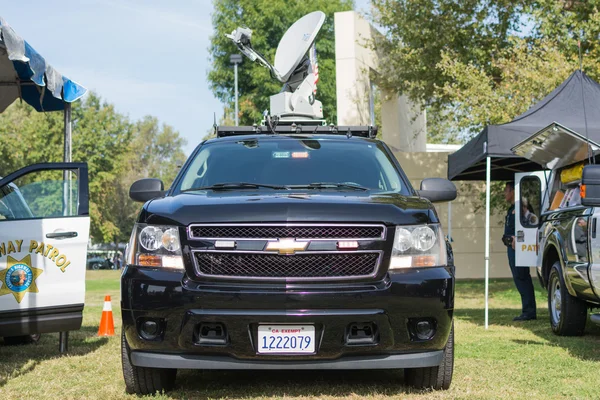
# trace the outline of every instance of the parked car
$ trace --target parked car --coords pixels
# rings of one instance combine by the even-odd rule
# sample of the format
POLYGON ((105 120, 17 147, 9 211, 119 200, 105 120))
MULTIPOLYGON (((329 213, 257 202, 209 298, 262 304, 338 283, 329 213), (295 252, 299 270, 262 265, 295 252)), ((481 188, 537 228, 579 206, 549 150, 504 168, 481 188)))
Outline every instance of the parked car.
POLYGON ((96 270, 103 269, 116 269, 116 267, 114 263, 109 259, 101 257, 92 257, 87 259, 87 265, 88 269, 96 270))
POLYGON ((413 188, 390 149, 365 127, 339 127, 338 134, 325 127, 306 126, 301 134, 288 134, 285 126, 276 134, 249 134, 249 129, 228 127, 219 137, 200 144, 182 168, 168 192, 158 179, 145 179, 134 183, 129 191, 132 199, 145 203, 131 235, 121 283, 122 328, 122 363, 127 392, 142 394, 171 389, 178 369, 406 369, 406 383, 421 388, 448 389, 452 380, 454 349, 453 315, 455 271, 451 247, 445 239, 433 201, 448 201, 456 198, 456 187, 446 179, 425 179, 419 192, 413 188))
POLYGON ((85 270, 81 267, 85 264, 86 250, 89 237, 88 190, 88 172, 86 163, 46 163, 27 166, 0 179, 0 334, 5 344, 20 344, 36 342, 42 333, 71 331, 80 329, 85 296, 85 270))
MULTIPOLYGON (((513 149, 515 153, 548 168, 547 172, 522 173, 516 175, 515 204, 517 228, 516 245, 517 266, 535 266, 541 284, 547 291, 551 330, 558 335, 583 335, 588 317, 588 309, 600 307, 600 235, 597 231, 600 214, 600 165, 588 165, 588 160, 595 157, 588 148, 599 149, 599 145, 559 124, 554 123, 547 128, 533 135, 513 149), (528 193, 533 200, 534 208, 542 215, 533 223, 520 217, 525 209, 521 207, 528 193)), ((591 314, 591 322, 600 323, 600 314, 591 314)))

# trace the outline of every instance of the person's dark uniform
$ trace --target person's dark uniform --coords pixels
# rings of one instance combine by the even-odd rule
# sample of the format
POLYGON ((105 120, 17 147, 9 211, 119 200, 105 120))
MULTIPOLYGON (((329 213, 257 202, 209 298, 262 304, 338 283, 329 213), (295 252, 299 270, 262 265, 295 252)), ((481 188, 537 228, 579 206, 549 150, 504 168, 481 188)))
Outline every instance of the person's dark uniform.
MULTIPOLYGON (((511 243, 507 241, 507 253, 510 267, 516 287, 520 294, 522 302, 522 315, 515 319, 531 319, 536 318, 536 305, 534 288, 529 267, 515 267, 515 251, 512 247, 511 243)), ((505 226, 504 237, 516 236, 516 225, 515 207, 513 203, 508 211, 505 220, 505 226)))
POLYGON ((575 234, 576 252, 579 258, 579 261, 583 262, 587 262, 587 229, 581 226, 577 220, 575 228, 575 234))

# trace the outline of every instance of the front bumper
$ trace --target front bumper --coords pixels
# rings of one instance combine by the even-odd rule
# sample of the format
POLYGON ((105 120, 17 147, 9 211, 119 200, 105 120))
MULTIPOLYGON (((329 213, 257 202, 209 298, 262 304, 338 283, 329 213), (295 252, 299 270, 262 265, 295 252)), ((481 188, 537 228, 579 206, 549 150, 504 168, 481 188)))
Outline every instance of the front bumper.
POLYGON ((186 355, 177 355, 135 351, 131 353, 131 364, 142 367, 155 367, 159 365, 164 368, 185 369, 207 369, 230 370, 250 369, 259 370, 310 370, 317 369, 340 370, 417 368, 436 366, 442 364, 443 350, 423 353, 416 353, 374 356, 350 356, 335 360, 287 361, 275 360, 271 361, 257 360, 239 360, 234 358, 218 356, 186 355))
POLYGON ((413 269, 388 274, 383 281, 366 284, 312 285, 260 284, 256 285, 204 284, 189 280, 183 273, 129 266, 122 272, 122 309, 123 327, 131 353, 131 360, 134 365, 169 368, 230 369, 346 369, 409 368, 439 365, 452 325, 454 298, 454 267, 442 268, 413 269), (289 355, 257 354, 257 332, 259 323, 276 324, 315 325, 316 351, 311 354, 289 355), (200 344, 195 336, 201 324, 221 324, 227 331, 227 342, 220 344, 200 344), (377 340, 372 343, 352 344, 347 342, 348 327, 358 323, 370 323, 377 328, 377 340), (435 323, 435 335, 429 340, 419 340, 414 333, 414 323, 425 318, 435 323), (161 333, 155 340, 145 340, 140 333, 141 322, 149 318, 161 323, 161 333))

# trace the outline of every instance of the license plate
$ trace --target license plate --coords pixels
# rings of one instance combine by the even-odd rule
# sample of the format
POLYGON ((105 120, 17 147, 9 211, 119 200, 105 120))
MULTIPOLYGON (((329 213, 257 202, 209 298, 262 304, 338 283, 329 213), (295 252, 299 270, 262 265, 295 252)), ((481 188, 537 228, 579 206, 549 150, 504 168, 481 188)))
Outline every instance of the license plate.
POLYGON ((258 325, 258 353, 264 354, 267 353, 314 353, 315 345, 315 328, 311 325, 258 325))

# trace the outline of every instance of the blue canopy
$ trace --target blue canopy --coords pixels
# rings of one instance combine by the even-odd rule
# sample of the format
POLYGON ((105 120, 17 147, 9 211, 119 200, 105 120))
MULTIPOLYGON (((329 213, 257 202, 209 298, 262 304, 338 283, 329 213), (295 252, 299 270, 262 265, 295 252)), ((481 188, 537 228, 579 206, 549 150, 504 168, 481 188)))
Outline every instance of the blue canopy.
POLYGON ((86 88, 63 76, 56 70, 24 40, 0 17, 0 113, 4 110, 18 98, 21 98, 40 112, 47 111, 56 111, 65 109, 64 102, 73 102, 79 99, 87 92, 86 88))

